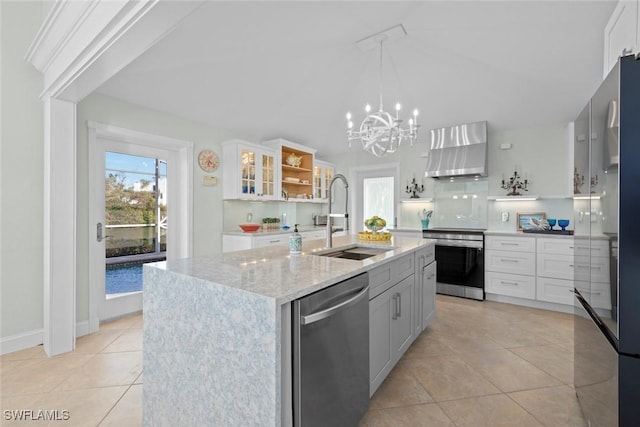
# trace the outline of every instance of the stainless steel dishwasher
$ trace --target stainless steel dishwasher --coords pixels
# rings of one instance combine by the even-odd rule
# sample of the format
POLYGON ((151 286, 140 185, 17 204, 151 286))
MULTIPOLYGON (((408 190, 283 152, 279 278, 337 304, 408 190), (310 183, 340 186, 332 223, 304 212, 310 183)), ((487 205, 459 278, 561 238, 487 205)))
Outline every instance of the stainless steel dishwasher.
POLYGON ((295 301, 293 305, 293 382, 294 426, 356 426, 369 407, 369 282, 367 272, 354 277, 295 301))

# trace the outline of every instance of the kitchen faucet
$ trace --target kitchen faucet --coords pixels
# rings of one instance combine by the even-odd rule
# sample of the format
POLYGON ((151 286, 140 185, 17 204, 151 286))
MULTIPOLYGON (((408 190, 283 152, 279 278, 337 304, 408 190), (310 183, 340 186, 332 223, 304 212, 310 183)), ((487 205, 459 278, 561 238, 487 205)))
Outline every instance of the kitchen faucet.
POLYGON ((340 174, 335 174, 330 183, 328 187, 327 195, 328 199, 328 203, 327 234, 327 247, 332 248, 332 235, 333 231, 332 226, 332 222, 331 218, 336 217, 344 218, 344 231, 348 231, 348 215, 347 211, 348 205, 348 189, 349 185, 344 175, 340 174), (337 179, 341 179, 343 181, 345 188, 345 214, 335 214, 331 213, 331 208, 332 204, 331 199, 331 190, 334 183, 337 179))

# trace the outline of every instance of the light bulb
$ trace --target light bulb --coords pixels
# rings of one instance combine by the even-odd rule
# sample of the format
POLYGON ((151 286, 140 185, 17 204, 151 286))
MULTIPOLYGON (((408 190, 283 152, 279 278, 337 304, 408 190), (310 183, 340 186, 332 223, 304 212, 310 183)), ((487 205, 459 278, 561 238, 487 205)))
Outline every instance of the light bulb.
POLYGON ((366 113, 369 113, 371 110, 371 106, 368 104, 366 104, 365 109, 366 113))
POLYGON ((398 103, 396 103, 395 107, 396 111, 400 111, 401 109, 401 105, 398 101, 398 103))
POLYGON ((410 127, 412 127, 414 123, 413 119, 409 119, 409 120, 408 122, 410 127))
POLYGON ((348 121, 351 120, 352 116, 350 112, 348 112, 347 111, 346 118, 348 121))
POLYGON ((413 115, 417 117, 419 115, 419 111, 416 109, 413 110, 413 115))
POLYGON ((353 127, 353 123, 350 119, 348 122, 348 129, 352 129, 353 127))

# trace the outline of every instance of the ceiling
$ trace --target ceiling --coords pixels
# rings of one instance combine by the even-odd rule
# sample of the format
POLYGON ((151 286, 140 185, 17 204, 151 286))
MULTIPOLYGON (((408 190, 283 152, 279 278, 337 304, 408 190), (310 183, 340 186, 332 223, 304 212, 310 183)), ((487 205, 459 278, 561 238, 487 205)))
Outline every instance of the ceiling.
POLYGON ((379 50, 361 51, 354 42, 400 23, 408 31, 405 37, 385 43, 383 66, 384 109, 391 110, 396 101, 402 102, 407 120, 414 107, 420 109, 421 141, 427 141, 428 129, 487 119, 490 131, 572 121, 602 80, 603 31, 616 1, 494 1, 334 2, 295 1, 230 2, 214 1, 205 3, 183 21, 181 25, 101 87, 98 92, 236 133, 256 142, 281 137, 316 148, 320 157, 347 151, 345 112, 351 111, 358 126, 366 103, 378 107, 379 50))

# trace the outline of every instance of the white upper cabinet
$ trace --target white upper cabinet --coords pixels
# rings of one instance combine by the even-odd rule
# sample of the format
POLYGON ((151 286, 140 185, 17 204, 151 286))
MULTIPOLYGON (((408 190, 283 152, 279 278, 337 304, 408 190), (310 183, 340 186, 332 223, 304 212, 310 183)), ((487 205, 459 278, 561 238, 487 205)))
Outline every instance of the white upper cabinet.
POLYGON ((279 172, 276 166, 278 156, 277 151, 268 147, 254 144, 240 140, 231 140, 222 144, 223 167, 223 199, 275 199, 279 197, 279 172))
POLYGON ((639 0, 623 0, 619 1, 610 18, 604 30, 604 64, 603 77, 606 77, 620 56, 625 56, 639 51, 640 45, 640 34, 639 29, 640 13, 639 0))
POLYGON ((334 165, 316 159, 314 160, 313 177, 313 196, 315 201, 328 201, 328 194, 329 186, 334 174, 334 165))

